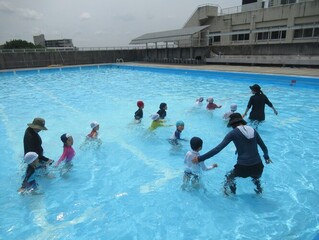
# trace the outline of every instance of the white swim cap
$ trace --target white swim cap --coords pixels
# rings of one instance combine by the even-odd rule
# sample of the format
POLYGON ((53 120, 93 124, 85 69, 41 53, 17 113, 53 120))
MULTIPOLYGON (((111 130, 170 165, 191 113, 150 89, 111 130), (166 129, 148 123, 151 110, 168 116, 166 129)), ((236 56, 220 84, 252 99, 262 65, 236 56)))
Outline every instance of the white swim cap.
POLYGON ((24 162, 28 164, 30 164, 38 158, 38 154, 34 152, 29 152, 25 154, 24 158, 24 162))
POLYGON ((157 114, 154 114, 150 116, 152 120, 156 120, 159 119, 160 115, 159 117, 159 114, 155 113, 157 114))
POLYGON ((95 121, 90 124, 90 125, 92 129, 98 126, 99 124, 99 123, 95 121))
POLYGON ((236 111, 237 109, 237 105, 236 104, 232 104, 230 107, 230 108, 232 111, 236 111))

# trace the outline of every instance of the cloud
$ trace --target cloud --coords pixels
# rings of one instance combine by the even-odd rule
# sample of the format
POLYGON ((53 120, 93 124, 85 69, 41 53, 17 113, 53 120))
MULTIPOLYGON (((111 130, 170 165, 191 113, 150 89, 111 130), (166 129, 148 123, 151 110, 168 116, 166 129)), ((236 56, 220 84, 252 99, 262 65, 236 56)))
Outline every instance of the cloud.
POLYGON ((42 34, 42 30, 38 27, 33 27, 31 30, 31 32, 33 36, 42 34))
POLYGON ((16 14, 21 17, 28 20, 37 20, 42 18, 43 16, 43 14, 31 9, 27 8, 14 8, 14 7, 10 5, 10 3, 2 1, 1 3, 0 1, 0 12, 12 14, 16 14))
POLYGON ((11 7, 9 3, 3 1, 1 2, 0 3, 0 12, 7 13, 14 13, 15 11, 13 7, 11 7))
POLYGON ((20 8, 16 10, 17 13, 25 19, 30 20, 38 20, 42 18, 43 16, 43 14, 35 11, 31 9, 26 8, 22 9, 24 8, 20 8))
POLYGON ((80 15, 80 19, 83 20, 87 20, 91 18, 91 17, 90 13, 84 12, 80 15))
POLYGON ((98 36, 101 35, 105 34, 105 32, 103 31, 96 31, 94 34, 98 36))
POLYGON ((72 35, 75 36, 79 36, 83 34, 83 32, 81 31, 74 31, 72 35))
POLYGON ((128 22, 135 21, 136 19, 136 17, 130 14, 123 14, 121 15, 114 15, 113 18, 121 21, 128 22))

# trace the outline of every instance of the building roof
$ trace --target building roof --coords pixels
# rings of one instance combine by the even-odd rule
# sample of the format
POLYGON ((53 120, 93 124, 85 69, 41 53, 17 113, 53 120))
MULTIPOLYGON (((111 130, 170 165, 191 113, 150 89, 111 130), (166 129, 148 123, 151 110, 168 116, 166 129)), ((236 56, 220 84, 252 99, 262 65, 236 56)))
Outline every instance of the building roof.
POLYGON ((158 32, 144 34, 134 39, 129 43, 132 44, 143 44, 147 43, 166 42, 173 42, 175 41, 189 39, 192 35, 201 31, 204 29, 209 27, 209 25, 204 25, 206 26, 200 26, 190 27, 174 30, 158 32))

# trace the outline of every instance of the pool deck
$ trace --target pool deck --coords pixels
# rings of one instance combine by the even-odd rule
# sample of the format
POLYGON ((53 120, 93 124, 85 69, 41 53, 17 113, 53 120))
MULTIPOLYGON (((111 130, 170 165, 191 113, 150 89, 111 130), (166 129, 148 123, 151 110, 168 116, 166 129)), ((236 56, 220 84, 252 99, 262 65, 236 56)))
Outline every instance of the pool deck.
POLYGON ((255 66, 249 66, 227 65, 212 65, 208 64, 202 65, 192 65, 170 64, 158 64, 154 63, 134 62, 128 62, 126 63, 120 63, 126 65, 158 67, 167 68, 181 68, 185 69, 204 70, 211 70, 229 72, 244 72, 255 73, 272 74, 289 75, 306 76, 319 77, 319 68, 305 68, 283 67, 277 67, 255 66))

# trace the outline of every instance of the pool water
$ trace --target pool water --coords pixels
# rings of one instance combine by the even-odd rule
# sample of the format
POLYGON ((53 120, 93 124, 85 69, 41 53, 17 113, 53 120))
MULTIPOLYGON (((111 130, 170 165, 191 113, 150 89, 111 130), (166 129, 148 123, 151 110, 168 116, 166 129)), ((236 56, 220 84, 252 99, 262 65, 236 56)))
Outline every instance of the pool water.
POLYGON ((0 239, 313 239, 319 234, 319 180, 319 153, 318 149, 319 117, 319 79, 315 78, 209 71, 200 71, 108 65, 11 72, 0 74, 0 145, 2 168, 0 175, 1 193, 0 239), (171 146, 167 141, 175 130, 174 126, 159 128, 152 132, 147 129, 151 123, 150 115, 156 113, 161 102, 167 102, 167 125, 182 119, 186 125, 181 137, 189 139, 194 136, 200 136, 204 142, 202 154, 217 145, 229 130, 221 117, 228 111, 232 103, 237 103, 240 114, 244 112, 250 96, 249 86, 257 82, 279 112, 278 117, 266 106, 266 121, 259 126, 258 130, 268 148, 273 164, 266 165, 261 179, 264 190, 263 196, 257 196, 253 190, 254 186, 249 179, 237 179, 237 196, 225 197, 222 188, 225 173, 231 170, 236 161, 235 148, 232 143, 216 156, 206 161, 206 166, 218 162, 218 168, 203 173, 202 180, 207 190, 181 191, 184 166, 183 162, 185 154, 189 149, 189 142, 184 142, 178 147, 171 146), (73 135, 76 155, 73 161, 74 166, 67 174, 60 176, 59 169, 49 169, 55 178, 38 178, 40 195, 18 195, 17 190, 21 184, 26 167, 23 161, 23 135, 27 126, 36 116, 45 118, 48 131, 40 131, 46 156, 57 161, 62 153, 62 143, 59 137, 65 132, 73 135), (83 145, 86 136, 90 131, 90 121, 98 121, 100 125, 99 137, 103 143, 99 148, 83 145), (212 96, 223 108, 212 111, 194 107, 195 99, 201 96, 205 98, 212 96), (133 120, 137 99, 145 102, 144 117, 141 124, 135 124, 133 120))

